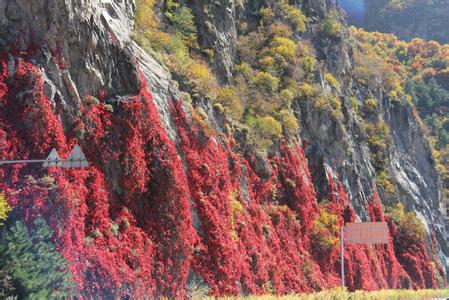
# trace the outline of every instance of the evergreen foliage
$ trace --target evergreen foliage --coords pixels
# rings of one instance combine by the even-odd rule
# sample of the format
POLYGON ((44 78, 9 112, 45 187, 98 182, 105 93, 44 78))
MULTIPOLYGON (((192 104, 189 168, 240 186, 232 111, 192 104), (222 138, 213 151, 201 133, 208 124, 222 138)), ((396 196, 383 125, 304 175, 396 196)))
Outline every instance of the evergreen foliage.
POLYGON ((51 241, 52 235, 51 230, 43 218, 39 218, 35 220, 33 228, 29 231, 22 221, 17 221, 3 234, 3 241, 0 246, 0 267, 12 276, 14 285, 17 290, 20 299, 50 299, 68 297, 73 295, 74 284, 71 280, 71 274, 67 267, 67 262, 56 250, 51 241))

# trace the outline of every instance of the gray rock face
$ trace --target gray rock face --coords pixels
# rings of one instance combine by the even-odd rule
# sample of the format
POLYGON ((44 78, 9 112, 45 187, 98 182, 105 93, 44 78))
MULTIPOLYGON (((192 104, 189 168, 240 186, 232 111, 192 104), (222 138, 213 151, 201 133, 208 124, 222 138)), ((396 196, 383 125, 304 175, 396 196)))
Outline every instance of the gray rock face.
POLYGON ((236 10, 234 0, 220 0, 214 1, 200 0, 196 0, 192 2, 192 8, 196 18, 200 42, 204 48, 212 49, 217 57, 215 57, 215 70, 218 75, 220 80, 227 83, 231 80, 235 57, 235 47, 237 35, 235 16, 236 10))

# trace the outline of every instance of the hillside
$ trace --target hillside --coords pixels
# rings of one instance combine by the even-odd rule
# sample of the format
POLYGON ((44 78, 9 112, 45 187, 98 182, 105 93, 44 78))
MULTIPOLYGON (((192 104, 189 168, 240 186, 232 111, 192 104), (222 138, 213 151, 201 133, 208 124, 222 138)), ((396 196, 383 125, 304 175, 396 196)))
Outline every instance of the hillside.
POLYGON ((390 35, 374 34, 348 27, 343 13, 333 0, 277 1, 273 0, 221 1, 157 1, 153 0, 29 1, 6 0, 0 6, 0 160, 44 158, 54 146, 64 158, 76 143, 84 150, 91 167, 84 169, 44 168, 22 164, 0 168, 0 238, 0 280, 4 287, 2 296, 39 297, 47 298, 75 295, 87 298, 178 298, 209 295, 287 294, 316 291, 340 286, 339 231, 347 221, 387 221, 390 231, 390 244, 372 246, 348 245, 345 256, 347 289, 375 290, 389 288, 436 288, 446 286, 449 251, 443 204, 448 162, 446 120, 446 46, 417 40, 407 44, 390 35))
POLYGON ((421 38, 428 41, 435 40, 441 43, 445 43, 449 42, 449 23, 447 14, 449 7, 449 1, 445 0, 358 0, 341 0, 341 5, 347 9, 351 23, 356 26, 365 28, 368 31, 377 31, 385 33, 392 33, 398 36, 400 39, 409 41, 415 38, 421 38))

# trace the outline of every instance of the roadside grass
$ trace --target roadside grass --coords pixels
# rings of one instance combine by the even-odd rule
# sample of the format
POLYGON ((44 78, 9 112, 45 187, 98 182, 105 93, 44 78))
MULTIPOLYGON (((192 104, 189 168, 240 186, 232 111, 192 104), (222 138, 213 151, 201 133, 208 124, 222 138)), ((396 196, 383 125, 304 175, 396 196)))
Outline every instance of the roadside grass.
MULTIPOLYGON (((414 299, 419 300, 449 297, 449 289, 441 290, 433 290, 429 289, 421 290, 382 290, 370 292, 366 291, 362 291, 350 292, 341 290, 340 288, 335 288, 337 289, 327 290, 312 294, 302 294, 281 296, 269 295, 256 296, 236 297, 224 297, 219 299, 228 300, 234 299, 257 300, 302 300, 405 300, 414 299)), ((211 297, 207 299, 218 299, 211 297)), ((199 299, 195 297, 194 298, 199 299)))

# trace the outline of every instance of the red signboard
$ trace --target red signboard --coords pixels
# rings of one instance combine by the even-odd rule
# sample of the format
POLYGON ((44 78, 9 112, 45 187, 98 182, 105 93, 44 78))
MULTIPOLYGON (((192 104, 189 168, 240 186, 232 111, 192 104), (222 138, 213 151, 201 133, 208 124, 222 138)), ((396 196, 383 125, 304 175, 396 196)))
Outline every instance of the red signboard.
POLYGON ((389 242, 388 235, 388 226, 386 222, 361 222, 357 223, 346 223, 345 242, 348 244, 384 244, 389 242))

